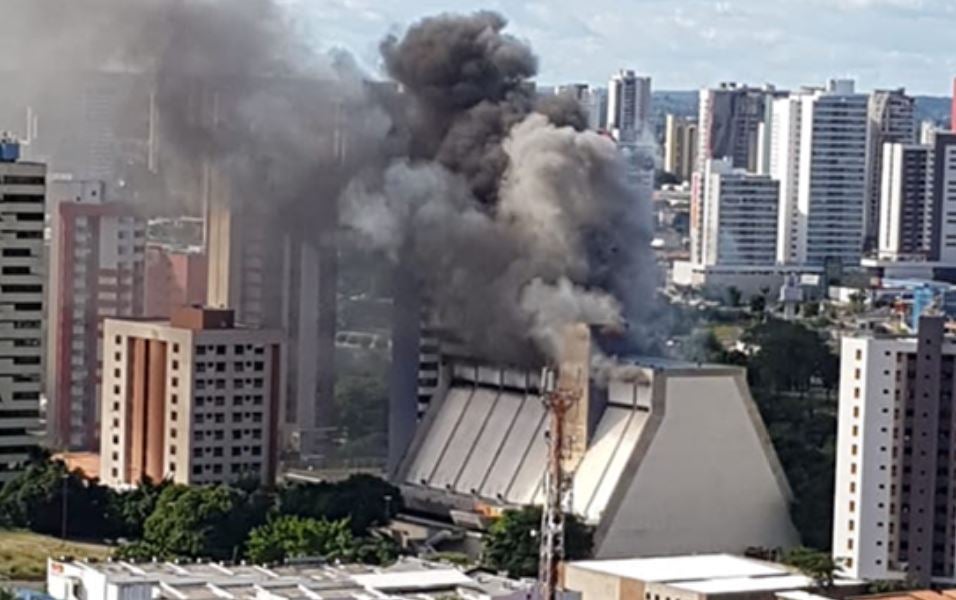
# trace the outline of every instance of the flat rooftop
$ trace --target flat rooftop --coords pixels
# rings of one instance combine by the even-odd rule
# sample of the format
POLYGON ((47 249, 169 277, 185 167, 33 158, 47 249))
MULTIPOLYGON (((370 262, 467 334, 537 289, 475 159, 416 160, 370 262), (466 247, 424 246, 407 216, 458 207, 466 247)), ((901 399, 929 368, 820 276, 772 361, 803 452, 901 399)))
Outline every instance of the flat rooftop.
POLYGON ((625 578, 661 583, 695 581, 718 578, 739 578, 788 576, 792 573, 782 566, 727 554, 711 554, 709 555, 691 555, 670 557, 577 561, 570 563, 575 567, 625 578))

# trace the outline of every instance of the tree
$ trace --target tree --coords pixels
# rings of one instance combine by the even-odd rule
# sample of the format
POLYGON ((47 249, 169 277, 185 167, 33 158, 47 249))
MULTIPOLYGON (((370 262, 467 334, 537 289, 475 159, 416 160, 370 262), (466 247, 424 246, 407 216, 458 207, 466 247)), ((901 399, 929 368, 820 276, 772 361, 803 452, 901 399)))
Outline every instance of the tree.
POLYGON ((803 305, 802 313, 804 317, 809 318, 814 318, 820 315, 820 302, 808 302, 803 305))
POLYGON ((250 532, 247 544, 247 556, 250 560, 260 563, 281 562, 288 558, 303 557, 319 557, 330 560, 351 558, 355 551, 356 545, 348 520, 328 521, 287 515, 274 518, 250 532))
POLYGON ((15 592, 5 587, 0 586, 0 600, 16 600, 17 596, 15 592))
POLYGON ((833 585, 834 577, 839 565, 829 552, 823 552, 803 547, 797 547, 784 554, 782 563, 795 567, 808 577, 812 578, 819 586, 828 588, 833 585))
POLYGON ((238 557, 249 531, 264 522, 268 505, 264 496, 246 493, 226 486, 208 487, 169 486, 160 493, 155 509, 145 523, 143 541, 150 545, 160 556, 175 556, 226 560, 238 557))
POLYGON ((766 308, 766 297, 763 295, 753 295, 750 300, 750 312, 756 315, 762 315, 766 308))
MULTIPOLYGON (((511 577, 532 577, 537 575, 539 562, 539 532, 541 524, 542 513, 540 507, 526 507, 519 510, 507 510, 492 524, 484 541, 482 561, 488 568, 505 572, 511 577)), ((593 531, 572 514, 565 517, 565 557, 570 560, 584 559, 589 557, 593 549, 593 531)))
POLYGON ((353 533, 357 536, 365 535, 370 527, 387 524, 401 508, 401 495, 399 489, 381 479, 370 475, 354 475, 342 482, 310 484, 302 483, 295 483, 282 487, 278 493, 278 512, 283 515, 288 515, 333 521, 348 518, 353 533))
POLYGON ((742 297, 741 291, 735 286, 729 286, 726 291, 726 296, 728 305, 732 307, 736 307, 740 305, 742 297))
POLYGON ((135 540, 142 537, 144 524, 148 518, 154 511, 162 491, 172 484, 168 480, 155 484, 147 477, 141 481, 140 485, 130 490, 113 494, 110 510, 110 516, 118 536, 135 540))

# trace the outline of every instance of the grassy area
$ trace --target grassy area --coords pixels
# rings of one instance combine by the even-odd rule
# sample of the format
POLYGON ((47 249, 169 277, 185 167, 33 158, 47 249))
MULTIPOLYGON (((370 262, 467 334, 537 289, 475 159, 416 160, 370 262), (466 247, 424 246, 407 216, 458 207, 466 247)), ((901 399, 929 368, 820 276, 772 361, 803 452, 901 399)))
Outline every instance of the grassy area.
POLYGON ((101 545, 70 541, 64 542, 60 539, 24 531, 12 531, 0 530, 0 579, 41 580, 45 578, 46 561, 49 556, 60 556, 67 555, 79 558, 92 558, 105 559, 111 552, 111 548, 101 545))
POLYGON ((737 325, 721 324, 713 326, 713 331, 718 340, 726 347, 733 346, 740 338, 744 331, 744 327, 737 325))

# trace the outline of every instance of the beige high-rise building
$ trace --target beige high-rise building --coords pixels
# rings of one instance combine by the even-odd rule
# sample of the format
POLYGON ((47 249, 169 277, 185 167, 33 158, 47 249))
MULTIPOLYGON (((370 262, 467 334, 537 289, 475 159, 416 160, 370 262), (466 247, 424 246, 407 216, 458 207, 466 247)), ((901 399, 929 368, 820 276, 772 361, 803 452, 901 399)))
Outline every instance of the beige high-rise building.
POLYGON ((145 476, 155 481, 168 479, 181 484, 216 484, 256 477, 265 484, 275 480, 278 457, 278 425, 283 400, 282 335, 278 330, 249 329, 236 326, 233 311, 188 307, 177 310, 169 321, 108 319, 104 326, 100 479, 108 485, 120 487, 138 484, 145 476))
POLYGON ((665 171, 678 177, 683 181, 689 181, 694 170, 696 162, 697 142, 697 125, 695 121, 682 118, 669 113, 666 117, 665 130, 665 143, 664 166, 665 171))

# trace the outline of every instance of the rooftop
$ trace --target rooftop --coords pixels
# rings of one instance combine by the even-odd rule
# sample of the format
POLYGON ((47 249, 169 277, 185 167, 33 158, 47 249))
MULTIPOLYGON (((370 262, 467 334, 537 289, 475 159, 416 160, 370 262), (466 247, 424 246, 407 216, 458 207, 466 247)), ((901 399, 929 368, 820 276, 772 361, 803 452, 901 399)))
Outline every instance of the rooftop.
POLYGON ((669 557, 579 561, 572 563, 575 567, 631 579, 665 583, 681 581, 693 581, 700 584, 703 579, 724 578, 776 577, 791 575, 790 571, 779 565, 726 554, 712 554, 708 555, 690 555, 669 557))

